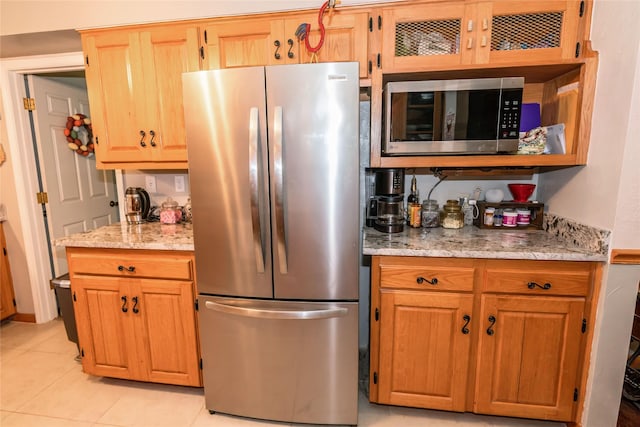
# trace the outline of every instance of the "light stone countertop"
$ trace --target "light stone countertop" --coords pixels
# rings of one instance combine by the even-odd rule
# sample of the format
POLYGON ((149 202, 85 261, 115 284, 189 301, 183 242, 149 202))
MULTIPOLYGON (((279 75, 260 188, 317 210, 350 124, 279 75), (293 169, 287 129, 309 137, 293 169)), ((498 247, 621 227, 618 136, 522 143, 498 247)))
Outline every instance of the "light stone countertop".
POLYGON ((387 234, 366 226, 363 236, 363 254, 369 255, 475 258, 550 260, 579 261, 607 261, 606 255, 591 250, 578 247, 542 230, 480 229, 474 226, 466 226, 461 229, 427 228, 412 228, 405 226, 403 232, 387 234))
POLYGON ((135 225, 130 225, 126 223, 118 223, 105 226, 87 232, 79 233, 57 239, 53 242, 56 246, 69 247, 136 249, 194 251, 192 223, 180 224, 161 224, 157 221, 135 225))

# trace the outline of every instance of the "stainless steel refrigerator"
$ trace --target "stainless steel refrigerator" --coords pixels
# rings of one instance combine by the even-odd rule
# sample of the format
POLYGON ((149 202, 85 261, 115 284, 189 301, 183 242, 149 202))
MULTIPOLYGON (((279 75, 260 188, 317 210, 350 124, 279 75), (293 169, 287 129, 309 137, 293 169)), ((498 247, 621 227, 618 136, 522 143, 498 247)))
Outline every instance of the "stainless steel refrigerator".
POLYGON ((359 175, 359 84, 357 63, 320 63, 245 68, 184 73, 183 80, 199 308, 199 324, 206 408, 211 411, 286 422, 329 424, 357 424, 358 372, 359 175))

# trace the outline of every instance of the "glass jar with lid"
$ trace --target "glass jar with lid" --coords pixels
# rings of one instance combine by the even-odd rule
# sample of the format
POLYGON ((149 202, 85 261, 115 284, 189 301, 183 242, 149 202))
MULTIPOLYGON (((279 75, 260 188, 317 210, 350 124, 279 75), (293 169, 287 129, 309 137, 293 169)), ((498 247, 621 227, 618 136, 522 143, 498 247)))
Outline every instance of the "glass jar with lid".
POLYGON ((429 228, 440 227, 440 217, 439 206, 436 200, 430 199, 426 199, 422 201, 421 222, 422 227, 429 228))
POLYGON ((464 225, 464 216, 462 212, 462 209, 457 200, 447 200, 446 204, 443 207, 440 217, 440 221, 443 228, 456 229, 462 228, 464 225))
POLYGON ((160 213, 160 222, 163 224, 175 224, 180 222, 182 218, 182 211, 178 205, 179 204, 170 197, 166 201, 162 203, 160 213))

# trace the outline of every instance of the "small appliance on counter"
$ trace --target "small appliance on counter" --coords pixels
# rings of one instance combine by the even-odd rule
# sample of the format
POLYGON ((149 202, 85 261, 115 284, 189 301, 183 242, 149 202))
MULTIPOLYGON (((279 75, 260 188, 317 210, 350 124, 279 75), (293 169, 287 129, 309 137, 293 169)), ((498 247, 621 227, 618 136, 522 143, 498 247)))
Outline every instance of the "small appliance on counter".
POLYGON ((140 187, 128 187, 125 192, 126 215, 127 223, 130 224, 139 224, 145 222, 148 216, 150 208, 150 197, 146 190, 140 187))
POLYGON ((375 198, 377 202, 376 216, 374 224, 374 228, 379 231, 387 233, 394 233, 403 231, 405 220, 403 205, 404 205, 404 169, 398 168, 390 169, 379 169, 375 171, 375 187, 376 191, 375 198))

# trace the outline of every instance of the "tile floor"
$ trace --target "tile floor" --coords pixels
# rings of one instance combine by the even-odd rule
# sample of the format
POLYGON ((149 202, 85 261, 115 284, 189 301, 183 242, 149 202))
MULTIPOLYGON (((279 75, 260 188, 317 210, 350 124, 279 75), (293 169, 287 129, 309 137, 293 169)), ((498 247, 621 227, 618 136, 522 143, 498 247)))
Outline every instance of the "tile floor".
MULTIPOLYGON (((6 322, 0 326, 0 426, 5 427, 97 427, 101 426, 180 427, 229 427, 290 426, 286 423, 264 422, 217 414, 212 415, 205 409, 202 389, 126 381, 88 376, 82 372, 80 363, 73 359, 77 354, 76 346, 67 340, 62 321, 58 319, 44 324, 6 322)), ((384 406, 371 404, 361 395, 359 405, 359 426, 384 427, 420 427, 427 426, 486 427, 490 426, 537 427, 561 427, 565 424, 526 420, 384 406)))

